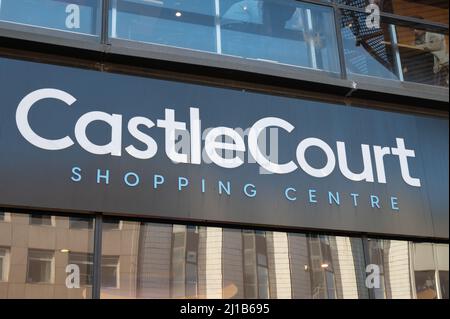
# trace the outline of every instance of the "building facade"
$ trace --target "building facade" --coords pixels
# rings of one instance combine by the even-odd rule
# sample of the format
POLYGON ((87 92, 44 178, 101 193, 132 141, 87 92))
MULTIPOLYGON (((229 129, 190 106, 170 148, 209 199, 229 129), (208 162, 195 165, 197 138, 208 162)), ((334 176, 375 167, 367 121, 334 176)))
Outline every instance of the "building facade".
POLYGON ((0 298, 329 299, 448 299, 448 215, 448 110, 449 76, 448 1, 229 0, 0 0, 0 298))

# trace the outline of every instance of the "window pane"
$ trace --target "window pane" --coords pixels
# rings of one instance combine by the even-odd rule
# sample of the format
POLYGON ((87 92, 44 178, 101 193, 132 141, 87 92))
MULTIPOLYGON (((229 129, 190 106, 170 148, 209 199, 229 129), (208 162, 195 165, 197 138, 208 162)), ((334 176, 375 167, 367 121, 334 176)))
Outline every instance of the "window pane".
POLYGON ((414 270, 419 271, 434 270, 435 268, 434 253, 433 244, 429 243, 413 243, 414 251, 414 270))
POLYGON ((439 271, 440 286, 442 299, 449 299, 449 271, 439 271))
POLYGON ((448 46, 449 40, 448 35, 438 33, 425 30, 396 26, 399 52, 405 81, 413 82, 432 85, 449 87, 449 57, 448 46))
POLYGON ((265 267, 258 266, 258 298, 261 299, 266 299, 270 298, 269 293, 269 276, 268 269, 265 267))
MULTIPOLYGON (((93 251, 93 230, 85 229, 79 229, 75 230, 71 228, 69 217, 63 216, 46 215, 32 212, 36 215, 20 213, 9 213, 8 218, 8 230, 9 236, 0 236, 0 248, 7 247, 7 261, 2 263, 4 279, 1 285, 0 298, 16 299, 45 298, 63 299, 72 298, 91 298, 92 286, 85 286, 92 280, 89 276, 93 251), (52 227, 48 227, 49 221, 53 223, 52 227), (78 278, 77 270, 80 270, 80 277, 78 278)), ((83 216, 86 222, 93 218, 83 216)))
POLYGON ((117 0, 112 2, 110 30, 110 37, 184 48, 282 64, 305 67, 337 73, 340 71, 333 11, 330 7, 302 3, 292 0, 194 0, 182 2, 172 1, 117 0), (323 20, 332 22, 324 24, 323 20))
POLYGON ((415 281, 417 297, 419 299, 437 299, 437 295, 435 277, 435 271, 415 271, 415 281))
MULTIPOLYGON (((379 298, 392 299, 411 299, 416 291, 419 298, 430 297, 430 291, 437 297, 437 280, 434 262, 429 263, 429 248, 433 249, 438 245, 430 244, 414 244, 407 241, 364 239, 353 237, 232 229, 216 227, 202 227, 121 220, 121 229, 114 232, 103 230, 102 249, 102 281, 101 298, 234 298, 353 299, 379 298), (369 263, 379 267, 379 287, 366 286, 366 267, 369 263)), ((439 282, 444 298, 448 290, 448 270, 440 269, 439 282)), ((439 266, 445 268, 444 262, 439 266)))
POLYGON ((92 285, 93 281, 93 254, 80 253, 70 252, 69 255, 69 259, 68 263, 73 264, 78 266, 80 275, 80 285, 86 286, 88 285, 92 285))
POLYGON ((0 282, 7 281, 8 275, 9 261, 8 259, 9 249, 1 247, 0 248, 0 282))
POLYGON ((94 35, 98 34, 98 19, 100 12, 99 0, 2 0, 0 3, 0 20, 17 23, 42 27, 47 28, 79 33, 94 35))
POLYGON ((385 285, 384 280, 385 280, 384 273, 385 259, 384 240, 370 239, 370 237, 367 241, 368 258, 367 263, 368 265, 377 266, 371 271, 373 271, 378 273, 373 273, 374 275, 378 274, 378 277, 373 280, 374 287, 369 289, 373 289, 373 293, 376 299, 385 299, 386 297, 385 285))
MULTIPOLYGON (((414 1, 406 0, 376 0, 372 2, 378 6, 378 8, 382 11, 396 14, 397 15, 413 17, 421 19, 425 19, 431 21, 446 24, 448 25, 449 21, 448 18, 449 14, 448 10, 449 6, 449 0, 418 0, 414 1)), ((339 3, 365 9, 371 2, 370 0, 335 0, 339 3)))
POLYGON ((119 288, 119 256, 102 256, 101 278, 101 282, 102 288, 119 288))
POLYGON ((32 214, 29 219, 30 221, 30 225, 40 225, 51 226, 52 224, 51 217, 50 215, 38 214, 32 214))
POLYGON ((0 212, 0 221, 4 221, 5 219, 5 213, 4 212, 0 212))
POLYGON ((92 229, 93 227, 93 219, 88 219, 81 217, 69 217, 70 224, 70 228, 75 229, 92 229))
POLYGON ((120 220, 104 218, 103 220, 103 224, 102 229, 105 230, 116 230, 120 228, 120 220))
POLYGON ((54 265, 53 258, 54 258, 53 251, 37 250, 30 249, 28 252, 27 282, 30 283, 52 283, 53 280, 52 275, 53 277, 54 268, 53 270, 54 265))
POLYGON ((193 298, 197 297, 197 286, 198 280, 197 269, 197 265, 195 264, 187 263, 186 266, 186 297, 189 298, 193 298))
POLYGON ((216 43, 215 39, 216 33, 214 19, 215 15, 214 0, 166 1, 126 0, 116 0, 112 2, 110 33, 113 38, 118 38, 192 49, 204 51, 216 52, 216 43))
POLYGON ((299 299, 331 299, 335 298, 358 299, 364 299, 369 297, 365 281, 364 251, 361 239, 357 238, 334 236, 322 236, 298 234, 292 234, 288 234, 290 271, 291 275, 292 298, 299 299))
POLYGON ((381 21, 380 26, 374 26, 366 24, 367 15, 356 11, 342 10, 341 28, 346 66, 350 77, 353 74, 378 77, 395 80, 398 78, 395 66, 394 57, 392 49, 392 26, 381 21))
POLYGON ((308 4, 302 4, 297 1, 273 0, 260 1, 256 0, 220 0, 221 25, 222 53, 247 58, 324 70, 332 72, 339 72, 338 57, 334 24, 334 16, 331 8, 308 4))
POLYGON ((435 244, 436 258, 436 265, 438 269, 439 270, 449 271, 449 245, 447 244, 435 244))

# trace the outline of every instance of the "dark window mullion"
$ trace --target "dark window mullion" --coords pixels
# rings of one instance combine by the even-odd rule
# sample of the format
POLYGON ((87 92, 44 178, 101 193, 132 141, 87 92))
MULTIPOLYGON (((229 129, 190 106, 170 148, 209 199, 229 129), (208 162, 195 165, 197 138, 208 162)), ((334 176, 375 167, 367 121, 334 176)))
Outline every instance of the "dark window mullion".
POLYGON ((103 218, 101 214, 97 214, 95 217, 94 235, 93 270, 92 299, 100 299, 101 287, 101 270, 102 264, 101 266, 102 260, 102 228, 103 218))

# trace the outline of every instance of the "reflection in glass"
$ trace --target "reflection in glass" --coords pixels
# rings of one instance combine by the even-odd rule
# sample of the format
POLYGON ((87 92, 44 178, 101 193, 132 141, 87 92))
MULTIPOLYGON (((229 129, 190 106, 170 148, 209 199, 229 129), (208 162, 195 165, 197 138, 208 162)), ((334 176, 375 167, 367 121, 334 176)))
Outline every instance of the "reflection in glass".
POLYGON ((119 273, 119 256, 102 256, 101 277, 101 284, 103 288, 111 289, 112 288, 120 288, 119 273))
POLYGON ((93 35, 97 35, 99 31, 100 0, 0 0, 0 20, 4 21, 65 31, 93 35))
POLYGON ((112 0, 110 33, 113 38, 127 39, 144 42, 180 47, 203 51, 216 52, 216 47, 215 11, 214 1, 210 0, 201 0, 179 1, 172 0, 162 1, 128 0, 112 0))
POLYGON ((29 249, 27 258, 28 262, 27 267, 27 283, 52 283, 54 274, 54 252, 52 251, 43 250, 29 249))
POLYGON ((379 272, 378 273, 379 277, 377 280, 378 285, 373 288, 374 299, 384 299, 388 298, 386 291, 385 276, 385 247, 388 251, 389 247, 389 241, 380 240, 374 239, 367 239, 368 260, 368 264, 376 265, 379 272))
POLYGON ((304 4, 294 1, 270 0, 220 0, 222 53, 241 57, 324 70, 332 72, 339 72, 336 38, 333 21, 334 17, 330 8, 308 4, 304 4), (330 23, 322 23, 326 20, 330 23))
POLYGON ((365 275, 364 254, 361 239, 356 238, 315 235, 289 234, 289 255, 290 253, 293 298, 310 299, 333 299, 337 298, 354 299, 359 298, 361 299, 368 298, 368 291, 364 284, 365 275))
POLYGON ((358 8, 365 9, 371 2, 377 5, 380 10, 384 12, 394 13, 396 15, 413 17, 423 19, 448 25, 449 21, 448 19, 449 13, 449 0, 424 0, 420 1, 400 0, 336 0, 337 3, 353 6, 358 8))
MULTIPOLYGON (((69 217, 47 215, 36 212, 32 215, 28 214, 8 213, 8 223, 0 223, 0 298, 54 298, 58 299, 73 298, 91 298, 92 287, 90 285, 92 278, 93 230, 83 229, 71 229, 69 217), (75 285, 79 282, 74 276, 73 269, 66 273, 66 266, 78 266, 80 271, 80 285, 75 285)), ((81 217, 87 222, 93 222, 92 217, 81 217)))
POLYGON ((308 240, 309 246, 310 267, 311 285, 311 293, 312 299, 336 299, 335 277, 333 267, 333 263, 331 255, 330 239, 326 236, 309 236, 308 240))
POLYGON ((8 276, 9 256, 9 250, 8 248, 0 247, 0 282, 4 282, 8 280, 8 276))
POLYGON ((225 299, 238 298, 349 299, 384 298, 408 299, 418 297, 430 297, 425 290, 441 288, 441 295, 436 293, 434 297, 445 297, 445 289, 448 285, 448 265, 445 261, 448 245, 427 244, 433 249, 437 249, 436 256, 440 256, 441 263, 434 264, 434 257, 421 253, 421 246, 407 241, 368 239, 352 237, 235 229, 188 225, 137 222, 122 220, 120 230, 103 227, 102 251, 102 298, 212 298, 225 299), (379 266, 380 287, 366 286, 366 267, 369 263, 379 266), (443 273, 433 283, 422 271, 436 272, 436 266, 443 273))
POLYGON ((436 259, 436 263, 439 279, 440 292, 441 298, 445 299, 449 299, 449 249, 448 245, 442 244, 434 244, 436 259))
POLYGON ((88 285, 92 285, 93 281, 93 255, 90 253, 85 253, 69 252, 68 260, 68 264, 73 264, 77 265, 79 269, 80 278, 80 285, 86 286, 88 285))
POLYGON ((389 79, 398 79, 391 43, 393 43, 391 30, 392 26, 382 23, 377 27, 367 24, 368 15, 364 13, 342 9, 341 28, 346 66, 348 74, 356 74, 379 77, 389 79))
POLYGON ((198 294, 198 260, 199 238, 199 228, 194 226, 174 225, 173 229, 172 246, 171 284, 172 298, 195 298, 198 294))
POLYGON ((413 82, 432 85, 449 87, 449 66, 448 35, 438 33, 420 29, 415 29, 407 27, 397 27, 398 47, 405 81, 413 82))
POLYGON ((266 233, 261 231, 252 231, 244 230, 242 233, 243 257, 244 267, 244 276, 243 280, 244 284, 244 298, 251 299, 255 298, 260 299, 269 299, 269 276, 267 254, 267 250, 266 233))
POLYGON ((440 284, 441 294, 441 298, 444 299, 449 299, 449 271, 439 271, 440 284))
POLYGON ((132 252, 132 255, 137 255, 137 270, 136 277, 137 285, 135 295, 139 298, 170 298, 171 280, 172 269, 171 262, 174 252, 172 252, 172 241, 174 237, 173 229, 173 225, 169 224, 135 223, 123 222, 120 232, 124 232, 128 229, 135 231, 138 243, 136 247, 136 252, 132 252))
POLYGON ((417 298, 420 299, 437 299, 437 294, 435 278, 435 271, 415 271, 415 282, 417 298))
POLYGON ((334 21, 334 16, 331 8, 293 1, 279 0, 195 0, 182 2, 173 0, 166 1, 114 0, 110 12, 110 36, 116 38, 177 47, 265 61, 323 70, 338 73, 339 65, 335 28, 333 23, 325 24, 321 21, 334 21))
POLYGON ((69 217, 70 228, 75 229, 93 229, 93 219, 88 219, 77 217, 69 217))
POLYGON ((383 23, 382 18, 379 26, 371 23, 370 16, 366 13, 348 10, 342 10, 341 29, 347 71, 350 75, 354 74, 378 77, 388 79, 399 79, 410 82, 449 87, 449 64, 448 35, 417 28, 406 27, 383 23))
MULTIPOLYGON (((354 237, 233 229, 215 227, 137 222, 105 218, 102 229, 101 298, 291 298, 296 299, 327 298, 374 298, 401 299, 418 298, 448 298, 448 244, 416 243, 397 240, 363 239, 354 237), (379 266, 380 287, 366 287, 366 266, 370 264, 379 266)), ((91 298, 93 280, 93 228, 71 228, 71 221, 79 221, 88 226, 95 221, 91 218, 76 216, 65 217, 40 214, 51 218, 53 226, 30 224, 31 214, 8 213, 8 223, 0 223, 0 298, 91 298), (65 268, 69 265, 76 266, 79 271, 79 287, 68 288, 67 283, 76 283, 65 268)))
POLYGON ((414 263, 414 277, 416 293, 416 297, 419 299, 437 299, 438 297, 436 285, 436 269, 434 249, 433 245, 428 243, 413 243, 414 263))
POLYGON ((52 217, 49 215, 42 214, 36 213, 38 214, 31 214, 29 220, 30 225, 47 226, 52 226, 52 217))

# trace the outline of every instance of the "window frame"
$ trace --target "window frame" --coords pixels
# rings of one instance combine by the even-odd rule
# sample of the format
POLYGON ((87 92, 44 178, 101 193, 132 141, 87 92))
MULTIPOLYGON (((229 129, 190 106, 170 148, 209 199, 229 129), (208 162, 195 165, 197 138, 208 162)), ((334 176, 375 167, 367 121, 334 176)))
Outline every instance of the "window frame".
POLYGON ((267 241, 268 240, 266 231, 247 229, 242 229, 241 232, 242 257, 244 298, 249 298, 248 287, 252 285, 255 296, 251 298, 261 299, 261 288, 267 286, 267 299, 271 299, 271 282, 269 264, 267 241), (255 279, 255 283, 251 284, 246 283, 246 271, 250 268, 250 266, 255 279), (267 274, 267 282, 261 284, 261 274, 260 270, 264 270, 267 274), (247 244, 251 241, 251 247, 246 247, 246 240, 247 244), (264 258, 264 262, 261 262, 260 257, 264 258), (248 256, 250 251, 252 256, 248 256), (260 247, 262 243, 264 247, 260 247), (249 260, 252 262, 248 264, 249 260), (263 252, 261 248, 263 248, 263 252))
POLYGON ((8 282, 10 263, 10 249, 7 247, 0 247, 0 263, 2 267, 0 273, 0 283, 7 282, 8 282))
POLYGON ((36 213, 30 213, 28 217, 29 217, 29 222, 27 223, 31 226, 46 227, 54 227, 55 225, 55 219, 53 215, 36 213), (49 223, 49 224, 41 222, 48 219, 49 223), (38 223, 37 223, 32 220, 40 220, 40 222, 38 223))
POLYGON ((91 217, 87 216, 70 216, 68 217, 69 221, 69 229, 74 230, 94 230, 95 226, 95 219, 91 217), (83 223, 87 223, 87 227, 82 226, 82 222, 83 223), (78 224, 76 223, 81 223, 81 224, 76 225, 78 224))
POLYGON ((17 22, 4 20, 0 20, 0 29, 5 32, 5 36, 15 35, 28 40, 47 42, 56 44, 60 43, 66 46, 71 46, 78 47, 80 46, 92 49, 98 48, 97 44, 101 38, 103 31, 103 14, 104 4, 109 2, 109 0, 99 0, 98 4, 96 22, 95 27, 98 33, 94 35, 92 34, 83 33, 60 29, 28 24, 17 22))
POLYGON ((83 265, 90 266, 93 273, 89 274, 84 274, 87 278, 91 278, 90 282, 83 283, 81 277, 82 279, 82 274, 80 270, 80 286, 85 287, 92 287, 94 282, 94 255, 93 253, 85 252, 75 252, 69 251, 68 256, 68 264, 83 265), (88 257, 88 259, 80 260, 74 260, 77 262, 73 262, 73 258, 83 256, 83 255, 88 257))
MULTIPOLYGON (((80 34, 71 34, 65 31, 53 30, 30 26, 15 26, 7 22, 0 21, 0 28, 3 37, 49 44, 59 51, 57 47, 61 46, 97 52, 99 54, 111 54, 115 56, 132 57, 186 64, 196 67, 210 67, 229 71, 244 72, 255 75, 273 76, 282 79, 292 80, 322 88, 333 86, 338 93, 349 97, 355 94, 359 97, 378 98, 379 94, 386 95, 394 101, 404 102, 406 97, 414 102, 423 104, 423 100, 430 100, 443 106, 449 102, 449 88, 411 82, 399 81, 387 81, 383 79, 362 77, 355 77, 349 78, 345 72, 346 68, 343 56, 342 42, 338 17, 340 9, 359 11, 365 10, 322 0, 303 0, 302 2, 329 7, 333 8, 340 66, 341 72, 338 74, 301 67, 294 67, 261 61, 253 61, 241 58, 191 50, 183 48, 169 47, 153 44, 144 44, 129 40, 115 39, 109 37, 109 11, 111 0, 101 0, 102 8, 98 10, 101 17, 98 18, 101 32, 96 36, 92 36, 80 34)), ((449 26, 430 21, 403 16, 385 12, 381 12, 381 18, 392 19, 407 26, 420 26, 431 31, 438 31, 449 35, 449 26)), ((319 93, 324 91, 318 88, 319 93)))
POLYGON ((27 253, 27 266, 26 281, 25 279, 26 284, 33 284, 53 285, 55 281, 55 251, 51 250, 28 248, 27 253), (49 262, 50 264, 50 269, 49 280, 47 281, 40 281, 36 282, 30 280, 30 261, 33 261, 31 260, 42 262, 49 262), (51 258, 45 257, 40 257, 42 258, 34 257, 30 257, 30 253, 34 253, 32 252, 45 253, 51 254, 51 258))
POLYGON ((102 289, 120 289, 120 256, 112 255, 102 255, 101 258, 101 273, 100 284, 102 289), (116 272, 116 285, 114 286, 103 286, 103 277, 102 279, 104 267, 105 268, 115 268, 116 272), (105 260, 109 258, 115 258, 116 263, 115 264, 109 263, 105 263, 105 260))

